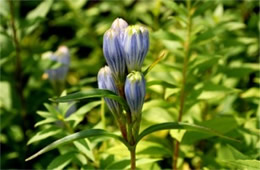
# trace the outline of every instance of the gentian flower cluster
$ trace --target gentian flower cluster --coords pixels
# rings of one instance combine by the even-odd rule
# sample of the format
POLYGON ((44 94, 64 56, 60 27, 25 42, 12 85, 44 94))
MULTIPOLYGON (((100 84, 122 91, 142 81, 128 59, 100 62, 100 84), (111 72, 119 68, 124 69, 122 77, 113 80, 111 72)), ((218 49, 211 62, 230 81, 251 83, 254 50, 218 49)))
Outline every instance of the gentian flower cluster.
POLYGON ((116 119, 122 133, 123 137, 129 141, 134 141, 138 133, 140 125, 141 117, 141 113, 144 101, 145 95, 145 81, 143 73, 141 72, 141 68, 143 64, 144 59, 148 51, 149 45, 149 32, 145 27, 137 25, 129 26, 127 22, 121 18, 117 18, 112 24, 110 29, 105 32, 103 40, 103 50, 104 56, 108 65, 100 69, 98 76, 98 85, 100 89, 104 89, 109 90, 120 96, 125 99, 130 109, 124 114, 122 107, 120 104, 112 99, 105 98, 108 107, 113 114, 116 119))

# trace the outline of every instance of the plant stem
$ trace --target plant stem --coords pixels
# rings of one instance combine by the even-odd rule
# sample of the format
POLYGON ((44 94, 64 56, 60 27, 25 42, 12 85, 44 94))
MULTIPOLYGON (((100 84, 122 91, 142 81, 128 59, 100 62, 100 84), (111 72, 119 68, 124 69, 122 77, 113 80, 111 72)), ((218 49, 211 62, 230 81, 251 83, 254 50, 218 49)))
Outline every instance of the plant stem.
POLYGON ((74 131, 68 122, 65 121, 63 117, 61 120, 66 128, 71 135, 72 133, 73 135, 74 131))
POLYGON ((21 62, 20 49, 20 45, 17 36, 15 21, 14 14, 14 8, 13 1, 11 0, 9 0, 10 11, 11 17, 11 26, 13 35, 13 39, 15 47, 16 55, 16 63, 15 61, 16 68, 15 72, 16 84, 17 92, 19 96, 21 103, 21 115, 23 120, 25 120, 26 113, 25 108, 25 102, 23 92, 22 74, 21 67, 21 62))
POLYGON ((104 129, 106 129, 106 125, 105 114, 105 103, 104 98, 101 98, 101 121, 104 129))
MULTIPOLYGON (((13 37, 14 44, 15 48, 16 55, 15 62, 15 83, 16 91, 19 97, 20 101, 21 109, 20 113, 22 124, 21 123, 22 127, 23 134, 25 138, 23 142, 24 143, 24 141, 27 141, 26 128, 27 130, 26 111, 26 104, 25 99, 23 93, 22 71, 20 52, 20 45, 17 36, 16 27, 15 22, 14 9, 13 1, 11 0, 7 1, 9 2, 10 12, 11 20, 10 20, 13 37)), ((25 154, 21 156, 21 160, 24 160, 25 158, 24 156, 26 155, 27 149, 26 147, 22 147, 23 151, 25 154)), ((22 161, 21 169, 26 169, 26 167, 24 163, 24 161, 22 161)), ((21 145, 25 146, 25 144, 23 144, 21 145)))
POLYGON ((136 168, 136 146, 132 146, 134 147, 130 150, 131 158, 131 170, 135 170, 136 168))
MULTIPOLYGON (((190 53, 190 46, 191 28, 192 23, 191 16, 192 14, 190 8, 190 0, 187 1, 188 14, 187 31, 187 35, 186 40, 184 44, 184 49, 185 53, 184 57, 182 75, 182 83, 180 95, 180 104, 179 113, 178 122, 181 122, 182 121, 182 117, 184 110, 185 98, 186 94, 185 93, 186 79, 186 75, 188 64, 189 57, 190 53)), ((173 163, 173 170, 177 170, 177 164, 179 152, 179 148, 180 144, 177 140, 174 148, 173 163)))

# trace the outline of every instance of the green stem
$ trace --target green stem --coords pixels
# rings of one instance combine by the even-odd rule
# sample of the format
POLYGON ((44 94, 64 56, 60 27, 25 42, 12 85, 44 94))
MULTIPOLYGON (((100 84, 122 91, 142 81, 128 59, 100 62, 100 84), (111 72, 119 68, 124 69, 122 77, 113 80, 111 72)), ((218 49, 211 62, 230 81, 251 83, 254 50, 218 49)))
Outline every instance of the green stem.
MULTIPOLYGON (((22 107, 21 113, 22 119, 25 120, 26 115, 26 108, 25 101, 23 93, 22 73, 21 59, 20 52, 20 45, 17 36, 15 21, 14 10, 13 0, 9 0, 10 11, 11 15, 11 27, 13 35, 13 39, 15 47, 16 55, 16 64, 15 62, 16 67, 15 74, 16 82, 16 86, 17 92, 19 96, 21 103, 21 109, 22 107)), ((23 121, 25 122, 27 121, 23 121)))
POLYGON ((64 117, 63 117, 59 120, 61 120, 65 127, 71 135, 72 133, 73 135, 74 131, 68 122, 65 121, 64 117))
MULTIPOLYGON (((15 21, 14 6, 13 1, 11 0, 9 0, 10 13, 11 19, 10 18, 11 27, 15 49, 16 54, 15 63, 15 74, 14 76, 16 80, 15 81, 16 91, 20 100, 21 108, 20 114, 22 122, 23 122, 22 124, 23 134, 25 138, 24 141, 27 141, 27 137, 26 132, 27 128, 26 111, 26 102, 23 93, 24 86, 23 88, 22 73, 21 59, 20 52, 20 45, 17 36, 15 21)), ((25 167, 24 161, 22 161, 22 163, 21 168, 24 169, 25 167)), ((27 153, 26 152, 26 147, 22 147, 23 152, 27 153)), ((20 160, 24 160, 24 155, 22 155, 20 160)))
POLYGON ((106 124, 105 115, 105 103, 104 98, 101 98, 101 120, 104 130, 106 128, 106 124))
MULTIPOLYGON (((135 170, 136 168, 136 161, 135 154, 136 156, 135 150, 136 146, 135 139, 135 133, 133 131, 133 126, 134 124, 133 119, 131 114, 133 114, 128 110, 126 110, 126 121, 123 122, 127 122, 127 132, 125 124, 121 124, 120 122, 122 122, 120 118, 119 118, 120 128, 121 131, 123 136, 127 141, 128 143, 131 147, 129 150, 130 150, 131 160, 131 170, 135 170), (126 132, 126 137, 125 138, 125 134, 126 132), (122 125, 124 126, 121 126, 122 125)), ((125 97, 124 88, 124 84, 119 81, 118 80, 117 87, 119 91, 119 95, 123 98, 126 99, 125 97)), ((118 115, 120 116, 118 117, 122 117, 123 116, 118 115)))
POLYGON ((127 113, 127 135, 128 143, 131 145, 135 144, 134 143, 134 139, 132 129, 133 129, 133 125, 131 115, 131 113, 127 113))
POLYGON ((135 146, 130 150, 131 160, 131 170, 135 170, 136 168, 136 146, 135 146))
MULTIPOLYGON (((182 117, 184 110, 185 98, 186 94, 185 93, 186 79, 186 75, 190 53, 190 43, 191 31, 191 27, 192 23, 191 16, 192 15, 190 5, 191 7, 190 0, 187 1, 188 15, 187 31, 187 35, 186 40, 184 44, 184 50, 185 52, 183 64, 182 77, 183 78, 182 83, 180 95, 180 106, 179 113, 178 122, 181 122, 182 121, 182 117)), ((177 170, 177 162, 179 154, 179 148, 180 144, 177 140, 174 148, 173 163, 173 170, 177 170)))

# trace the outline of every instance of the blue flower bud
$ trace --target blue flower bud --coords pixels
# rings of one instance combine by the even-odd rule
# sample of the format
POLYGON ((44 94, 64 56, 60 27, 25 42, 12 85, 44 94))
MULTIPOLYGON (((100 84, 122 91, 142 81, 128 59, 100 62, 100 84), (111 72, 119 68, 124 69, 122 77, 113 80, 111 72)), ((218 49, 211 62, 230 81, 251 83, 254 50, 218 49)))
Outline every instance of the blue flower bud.
POLYGON ((141 68, 145 57, 148 51, 149 47, 149 33, 147 29, 141 26, 133 25, 135 26, 128 26, 125 30, 124 36, 123 39, 123 45, 125 53, 125 59, 128 70, 130 72, 134 70, 141 71, 141 68))
POLYGON ((52 81, 56 81, 56 80, 60 81, 64 81, 66 77, 67 73, 69 69, 70 60, 70 56, 69 49, 65 46, 60 46, 56 52, 51 54, 49 57, 50 60, 55 61, 62 64, 59 68, 54 69, 50 69, 45 72, 48 74, 48 78, 52 81))
POLYGON ((116 31, 120 31, 118 32, 124 31, 124 29, 128 27, 128 23, 124 20, 121 18, 117 18, 112 24, 111 28, 115 30, 116 31))
MULTIPOLYGON (((111 69, 108 66, 102 67, 98 73, 98 85, 99 89, 104 89, 109 90, 117 94, 118 94, 118 89, 117 89, 111 69)), ((121 112, 121 108, 118 102, 115 101, 111 99, 107 98, 105 98, 105 100, 111 112, 117 115, 119 115, 121 112)))
POLYGON ((133 71, 129 74, 128 75, 125 84, 125 94, 126 100, 130 108, 131 112, 134 117, 136 117, 141 113, 143 104, 144 103, 145 93, 146 88, 145 87, 145 81, 144 77, 142 73, 137 71, 133 71))
POLYGON ((125 65, 124 53, 120 36, 120 33, 115 31, 114 29, 108 29, 104 35, 103 42, 103 51, 106 61, 112 72, 115 79, 116 83, 118 83, 118 81, 122 83, 124 81, 125 75, 126 66, 125 65))

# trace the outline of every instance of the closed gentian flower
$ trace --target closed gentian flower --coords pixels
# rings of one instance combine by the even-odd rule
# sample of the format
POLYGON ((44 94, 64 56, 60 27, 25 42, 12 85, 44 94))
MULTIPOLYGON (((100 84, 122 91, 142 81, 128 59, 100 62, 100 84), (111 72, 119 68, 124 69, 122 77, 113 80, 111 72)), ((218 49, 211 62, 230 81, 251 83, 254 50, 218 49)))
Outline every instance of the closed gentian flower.
POLYGON ((113 21, 111 28, 115 30, 116 31, 124 31, 124 29, 128 27, 128 23, 124 20, 121 18, 117 18, 117 19, 113 21))
POLYGON ((135 26, 128 26, 125 30, 123 41, 123 45, 125 53, 125 59, 128 70, 130 72, 134 70, 141 71, 141 68, 145 57, 148 51, 149 47, 149 33, 147 29, 141 26, 133 25, 135 26))
POLYGON ((142 73, 137 71, 131 71, 133 72, 129 73, 126 79, 125 86, 125 94, 126 100, 130 108, 131 112, 134 117, 139 117, 137 116, 141 114, 143 103, 144 103, 145 93, 146 88, 145 87, 145 81, 144 77, 142 73))
POLYGON ((124 52, 121 41, 120 35, 121 34, 113 29, 110 29, 106 31, 106 32, 103 39, 103 51, 106 61, 112 72, 116 82, 116 84, 123 84, 123 83, 125 76, 125 71, 126 69, 124 56, 124 52))
MULTIPOLYGON (((104 89, 109 90, 117 94, 118 94, 118 89, 117 89, 111 69, 108 66, 102 67, 98 73, 98 85, 99 89, 104 89)), ((111 112, 117 115, 119 115, 121 112, 121 108, 118 102, 115 101, 111 99, 107 98, 105 98, 105 100, 111 112)))
POLYGON ((61 66, 57 68, 53 69, 49 69, 45 72, 48 74, 48 78, 52 81, 64 81, 67 75, 67 73, 69 69, 70 60, 70 56, 69 49, 65 46, 60 46, 57 51, 49 56, 50 60, 55 61, 61 64, 61 66))

